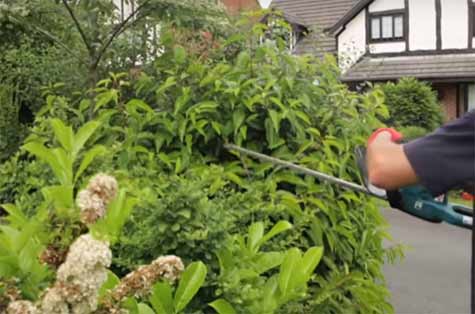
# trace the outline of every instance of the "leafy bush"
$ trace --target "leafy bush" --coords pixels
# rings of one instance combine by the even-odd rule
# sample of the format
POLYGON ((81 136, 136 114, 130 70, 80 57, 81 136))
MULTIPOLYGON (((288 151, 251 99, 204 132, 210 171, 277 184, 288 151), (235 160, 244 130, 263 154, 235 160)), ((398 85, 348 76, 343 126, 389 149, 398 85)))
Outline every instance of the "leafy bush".
POLYGON ((18 98, 13 87, 12 86, 0 84, 0 161, 7 159, 12 153, 16 151, 25 131, 24 126, 20 124, 19 117, 20 106, 18 102, 18 98))
MULTIPOLYGON (((351 92, 338 80, 339 70, 331 57, 323 61, 309 57, 291 56, 278 45, 254 45, 265 31, 259 24, 248 33, 244 30, 225 41, 203 61, 172 42, 164 43, 164 52, 156 59, 154 70, 145 72, 131 85, 123 74, 114 75, 100 82, 92 99, 71 99, 51 96, 37 118, 33 135, 24 147, 39 159, 30 162, 47 162, 59 179, 54 181, 55 189, 38 188, 50 202, 65 210, 69 224, 55 224, 56 232, 64 229, 64 238, 75 238, 70 234, 78 231, 77 220, 71 212, 72 195, 83 185, 84 177, 99 171, 114 173, 136 199, 140 199, 121 233, 113 232, 115 258, 113 268, 118 274, 125 274, 140 264, 148 264, 158 255, 179 253, 185 261, 202 260, 208 268, 207 280, 187 309, 191 313, 213 313, 210 303, 219 311, 252 312, 262 302, 270 302, 269 313, 392 313, 381 269, 383 262, 399 251, 382 249, 382 241, 389 236, 384 230, 385 222, 375 204, 366 196, 238 154, 224 149, 223 144, 233 143, 350 180, 359 180, 353 153, 354 146, 363 144, 374 128, 381 125, 379 118, 388 116, 381 92, 377 90, 362 95, 351 92), (79 154, 74 145, 85 127, 97 126, 79 154), (314 264, 304 262, 322 248, 323 255, 315 271, 297 271, 296 264, 312 270, 314 264), (264 237, 264 231, 282 226, 281 220, 293 225, 274 237, 264 237), (107 147, 106 154, 97 155, 94 147, 107 147), (282 257, 262 268, 275 253, 282 257), (84 172, 81 165, 91 157, 95 157, 84 172), (289 282, 289 272, 302 275, 289 282), (223 263, 223 256, 231 256, 231 263, 223 263), (59 170, 53 165, 58 162, 67 166, 59 170), (246 46, 250 48, 236 52, 235 47, 246 46), (62 205, 52 195, 62 195, 62 205), (89 122, 89 112, 96 118, 89 122)), ((12 184, 1 193, 8 196, 25 192, 12 184)), ((15 168, 15 161, 6 165, 5 174, 15 168)), ((168 288, 158 287, 167 293, 167 305, 172 298, 168 288)), ((41 182, 49 180, 44 172, 41 182)))
POLYGON ((397 130, 404 136, 402 137, 406 140, 411 140, 416 139, 420 137, 422 137, 428 134, 429 133, 426 129, 419 127, 413 126, 409 126, 407 127, 403 127, 397 130))
POLYGON ((385 96, 385 101, 390 113, 390 117, 387 121, 388 124, 398 127, 407 127, 411 126, 420 127, 429 130, 433 130, 442 123, 443 117, 440 103, 438 101, 436 93, 429 84, 412 78, 403 78, 397 84, 390 82, 381 86, 385 96))

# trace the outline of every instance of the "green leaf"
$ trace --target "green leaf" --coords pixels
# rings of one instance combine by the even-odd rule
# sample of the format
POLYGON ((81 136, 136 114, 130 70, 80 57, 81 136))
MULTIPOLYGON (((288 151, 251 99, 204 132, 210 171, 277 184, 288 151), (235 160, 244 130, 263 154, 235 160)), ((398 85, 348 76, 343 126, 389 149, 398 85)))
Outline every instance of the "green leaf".
POLYGON ((61 185, 57 186, 51 186, 43 188, 41 191, 45 199, 48 203, 53 204, 55 208, 59 211, 59 213, 67 211, 74 207, 73 189, 73 185, 61 185))
POLYGON ((242 109, 238 109, 233 112, 233 121, 234 131, 237 132, 243 123, 246 116, 245 112, 242 109))
POLYGON ((174 314, 174 309, 172 293, 172 289, 169 283, 165 282, 159 282, 154 285, 149 300, 157 314, 174 314))
POLYGON ((126 107, 127 111, 132 113, 133 112, 137 112, 137 109, 140 109, 148 113, 154 113, 154 111, 148 104, 143 101, 139 99, 131 99, 131 100, 127 102, 126 107))
POLYGON ((74 182, 78 182, 77 181, 83 173, 86 170, 96 157, 103 155, 107 153, 107 148, 101 145, 97 145, 86 152, 76 173, 74 178, 74 182))
POLYGON ((208 304, 214 309, 215 309, 218 314, 236 314, 236 312, 230 303, 223 299, 219 299, 208 304))
POLYGON ((107 279, 103 284, 100 289, 98 293, 99 298, 101 298, 105 296, 106 294, 107 293, 116 287, 120 282, 120 278, 115 275, 112 271, 108 270, 107 279))
POLYGON ((117 105, 118 101, 118 91, 114 89, 112 89, 100 94, 96 97, 96 104, 94 110, 94 112, 96 112, 101 108, 111 102, 115 102, 113 103, 117 105))
POLYGON ((138 314, 138 304, 136 300, 132 297, 128 297, 121 303, 122 307, 123 308, 129 311, 129 314, 138 314))
POLYGON ((273 110, 269 110, 269 115, 273 124, 274 129, 276 133, 278 133, 280 128, 280 123, 281 119, 280 115, 277 111, 273 110))
POLYGON ((238 185, 241 187, 245 187, 245 184, 243 180, 237 175, 234 173, 229 171, 225 173, 225 177, 229 180, 238 185))
POLYGON ((222 274, 226 271, 232 268, 234 264, 234 260, 232 254, 232 252, 227 248, 221 248, 216 254, 218 258, 221 274, 222 274))
POLYGON ((97 222, 93 225, 89 227, 92 233, 99 238, 105 238, 113 244, 117 241, 123 226, 129 217, 131 213, 133 208, 139 200, 127 196, 127 192, 125 189, 121 189, 118 194, 115 200, 112 201, 109 205, 107 213, 105 217, 97 222))
POLYGON ((77 155, 83 148, 85 144, 88 140, 100 126, 100 123, 96 121, 90 121, 82 126, 77 132, 74 138, 72 153, 74 160, 77 155))
POLYGON ((138 306, 138 313, 141 314, 155 314, 155 312, 147 305, 143 303, 139 303, 138 306))
POLYGON ((258 244, 261 240, 263 238, 264 232, 264 224, 261 222, 256 222, 249 227, 248 234, 247 245, 249 250, 253 252, 257 252, 258 250, 258 244))
POLYGON ((52 150, 51 151, 54 157, 55 163, 56 161, 59 165, 61 170, 61 174, 60 181, 63 185, 69 185, 73 183, 73 177, 72 160, 71 156, 66 153, 64 149, 60 148, 56 148, 52 150))
POLYGON ((275 236, 292 228, 292 224, 291 224, 287 221, 279 221, 278 223, 274 225, 272 229, 259 240, 256 245, 258 248, 266 242, 268 241, 275 236))
POLYGON ((184 272, 174 298, 175 311, 179 312, 183 310, 195 295, 203 284, 205 280, 207 272, 206 266, 201 262, 196 262, 189 265, 184 272))
POLYGON ((300 264, 301 256, 301 251, 296 248, 292 248, 285 253, 284 259, 281 265, 279 276, 279 288, 282 294, 286 296, 292 291, 294 287, 296 282, 294 277, 297 271, 300 264))
POLYGON ((18 207, 13 204, 2 204, 4 205, 0 205, 0 208, 3 208, 8 214, 7 220, 11 221, 9 222, 15 226, 21 226, 27 223, 28 219, 24 214, 18 207))
POLYGON ((61 163, 55 158, 51 149, 47 149, 44 145, 38 142, 32 142, 25 144, 22 148, 48 164, 53 171, 57 179, 63 184, 67 182, 61 163))
POLYGON ((279 252, 267 252, 263 253, 257 258, 256 263, 256 271, 260 274, 261 274, 268 271, 269 270, 274 268, 280 266, 283 260, 283 254, 279 252))
POLYGON ((164 83, 164 84, 159 87, 156 91, 156 92, 157 95, 161 95, 163 93, 168 89, 173 86, 177 84, 176 79, 174 76, 169 76, 164 83))
POLYGON ((282 145, 285 144, 285 140, 279 138, 279 134, 275 131, 272 120, 268 118, 265 120, 266 138, 266 139, 270 149, 274 149, 277 148, 282 145))
POLYGON ((7 277, 14 276, 17 270, 19 261, 17 257, 15 256, 0 256, 0 277, 7 277))
POLYGON ((179 64, 183 64, 186 60, 186 51, 183 47, 179 46, 176 46, 174 49, 174 58, 176 63, 179 64))
POLYGON ((269 311, 271 312, 269 313, 274 313, 278 306, 278 301, 282 302, 278 293, 277 292, 278 288, 279 288, 277 275, 273 275, 270 279, 269 278, 263 288, 263 296, 262 307, 269 311))
POLYGON ((52 127, 56 138, 67 152, 71 152, 72 151, 73 143, 73 131, 71 126, 67 126, 60 120, 55 118, 50 121, 52 127))
POLYGON ((302 261, 301 271, 302 271, 307 281, 312 274, 319 263, 323 255, 323 247, 313 247, 309 249, 308 249, 306 253, 304 255, 302 261))

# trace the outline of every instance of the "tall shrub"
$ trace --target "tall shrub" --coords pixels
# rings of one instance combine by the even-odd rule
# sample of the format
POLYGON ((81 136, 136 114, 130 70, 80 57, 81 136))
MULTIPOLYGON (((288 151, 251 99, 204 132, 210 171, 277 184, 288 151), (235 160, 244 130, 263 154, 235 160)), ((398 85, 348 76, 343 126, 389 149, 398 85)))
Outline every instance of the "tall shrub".
MULTIPOLYGON (((303 57, 289 55, 282 45, 255 45, 262 34, 262 26, 256 26, 249 32, 234 35, 205 57, 194 55, 172 42, 164 43, 164 49, 152 70, 142 74, 136 83, 130 84, 124 75, 114 75, 101 81, 94 99, 81 99, 71 102, 57 97, 72 106, 58 107, 54 97, 50 97, 35 125, 35 134, 41 134, 54 143, 45 117, 61 117, 79 131, 92 110, 100 126, 85 146, 86 152, 94 146, 107 147, 108 153, 96 157, 78 179, 78 184, 91 172, 115 173, 141 202, 137 205, 114 246, 114 271, 124 274, 140 264, 150 263, 155 256, 179 253, 185 262, 199 259, 206 263, 209 275, 197 298, 190 303, 189 313, 215 313, 209 304, 222 313, 252 314, 261 304, 269 304, 264 313, 392 313, 381 268, 390 250, 383 249, 382 240, 388 236, 384 230, 384 219, 375 204, 366 196, 228 151, 224 147, 224 143, 233 143, 350 180, 359 180, 352 149, 363 144, 373 128, 382 125, 377 118, 388 116, 380 90, 359 94, 351 92, 339 80, 338 68, 331 57, 321 61, 309 56, 303 57), (315 271, 302 269, 303 261, 316 254, 323 256, 315 271)), ((30 172, 28 176, 47 177, 36 168, 23 166, 30 172)), ((66 186, 69 197, 77 189, 66 186)), ((12 193, 2 192, 12 198, 12 193)))
POLYGON ((440 103, 437 98, 437 94, 428 83, 420 81, 414 78, 403 78, 396 83, 390 82, 381 86, 385 96, 385 101, 390 113, 390 117, 387 121, 388 124, 399 127, 413 126, 423 128, 428 130, 432 130, 439 126, 442 122, 443 117, 440 103))

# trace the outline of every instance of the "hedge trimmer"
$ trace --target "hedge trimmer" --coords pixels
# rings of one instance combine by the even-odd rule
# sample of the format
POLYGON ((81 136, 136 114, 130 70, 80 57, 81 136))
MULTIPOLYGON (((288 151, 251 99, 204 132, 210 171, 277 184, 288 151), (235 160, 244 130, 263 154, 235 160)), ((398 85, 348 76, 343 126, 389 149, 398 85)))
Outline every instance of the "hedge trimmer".
POLYGON ((445 222, 449 224, 469 229, 472 229, 473 219, 473 214, 472 209, 461 205, 453 204, 448 203, 448 199, 446 195, 435 199, 428 190, 421 186, 412 186, 393 191, 386 191, 378 188, 370 184, 368 180, 366 165, 366 150, 363 148, 357 148, 355 152, 360 172, 365 185, 364 186, 351 182, 346 181, 296 164, 263 154, 231 144, 223 145, 227 150, 236 151, 254 158, 293 170, 351 190, 369 195, 373 197, 388 201, 392 207, 423 220, 435 223, 445 222))

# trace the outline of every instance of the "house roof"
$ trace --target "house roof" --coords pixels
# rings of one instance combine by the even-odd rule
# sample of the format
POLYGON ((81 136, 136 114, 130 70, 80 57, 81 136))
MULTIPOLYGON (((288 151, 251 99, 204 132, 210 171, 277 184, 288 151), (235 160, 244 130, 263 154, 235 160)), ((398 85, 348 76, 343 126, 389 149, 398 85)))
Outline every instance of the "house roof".
POLYGON ((346 82, 377 81, 395 80, 404 77, 414 77, 420 79, 436 81, 461 81, 469 79, 475 80, 475 53, 461 53, 459 54, 431 55, 413 56, 387 57, 365 57, 342 75, 342 80, 346 82))
POLYGON ((311 33, 300 42, 295 49, 297 54, 309 53, 319 55, 328 52, 332 53, 336 52, 336 39, 332 36, 323 35, 323 30, 331 27, 345 15, 359 0, 272 0, 271 8, 278 9, 300 21, 304 21, 304 25, 317 30, 311 33))
POLYGON ((339 30, 340 28, 344 26, 349 22, 364 9, 375 0, 362 0, 358 2, 353 6, 353 7, 334 24, 330 27, 325 30, 332 34, 339 30))

